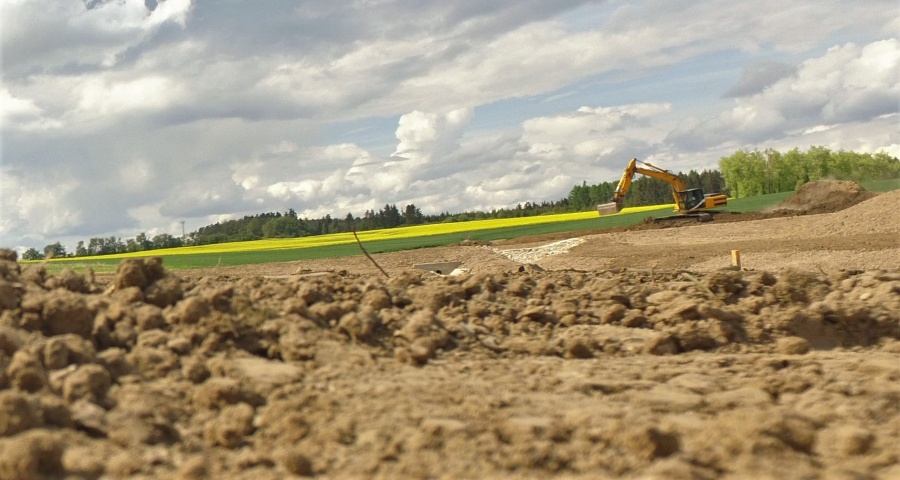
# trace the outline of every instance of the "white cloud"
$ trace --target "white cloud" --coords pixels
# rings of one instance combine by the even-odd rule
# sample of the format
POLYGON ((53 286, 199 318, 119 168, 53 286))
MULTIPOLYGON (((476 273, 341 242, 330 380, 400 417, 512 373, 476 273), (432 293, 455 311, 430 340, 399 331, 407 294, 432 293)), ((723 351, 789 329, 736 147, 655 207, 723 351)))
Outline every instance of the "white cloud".
POLYGON ((156 184, 157 174, 151 162, 144 158, 134 158, 127 162, 124 162, 118 166, 119 181, 123 187, 132 192, 141 192, 153 187, 156 184))
POLYGON ((41 109, 36 106, 32 100, 16 98, 12 96, 8 90, 4 88, 0 90, 0 120, 5 127, 7 122, 12 119, 24 118, 28 119, 38 117, 41 113, 41 109))
POLYGON ((199 180, 187 180, 180 183, 177 187, 167 191, 167 197, 160 207, 160 213, 171 218, 189 218, 215 214, 220 212, 242 207, 242 191, 237 185, 225 183, 212 184, 199 180))
POLYGON ((0 13, 6 20, 0 36, 0 41, 4 46, 4 67, 8 74, 16 75, 36 68, 45 71, 72 67, 79 64, 109 67, 117 63, 118 57, 129 49, 143 42, 163 25, 169 22, 184 28, 191 8, 190 0, 165 0, 151 13, 146 7, 143 0, 129 0, 101 3, 89 9, 81 2, 58 2, 54 0, 30 0, 26 1, 5 1, 0 4, 0 13))
POLYGON ((472 108, 460 108, 442 114, 428 113, 416 111, 402 115, 395 135, 399 141, 397 148, 393 155, 413 162, 409 169, 420 167, 434 157, 446 155, 456 148, 457 142, 471 119, 473 112, 472 108))
POLYGON ((320 190, 320 183, 312 180, 305 180, 297 182, 278 182, 267 187, 267 193, 274 197, 284 201, 295 199, 306 201, 312 200, 320 190))
POLYGON ((727 92, 725 94, 726 97, 740 97, 759 93, 774 83, 781 79, 794 74, 797 70, 795 66, 779 62, 771 61, 759 61, 745 67, 740 82, 727 92))
POLYGON ((552 138, 570 144, 573 137, 593 137, 599 134, 622 130, 629 128, 648 126, 653 119, 670 111, 672 106, 668 104, 633 104, 610 107, 581 107, 573 114, 550 117, 541 117, 525 121, 524 128, 526 140, 534 138, 552 138))
POLYGON ((795 132, 771 143, 773 149, 788 150, 796 147, 805 148, 812 146, 823 146, 835 150, 843 149, 852 151, 872 153, 882 152, 900 158, 900 151, 898 147, 900 143, 900 114, 895 113, 864 121, 853 121, 835 125, 829 125, 822 128, 813 128, 799 133, 795 132))
POLYGON ((660 117, 666 116, 671 110, 671 104, 656 104, 646 103, 606 107, 581 107, 574 113, 549 117, 541 117, 528 120, 523 124, 523 140, 528 146, 529 154, 547 160, 578 159, 589 162, 593 161, 599 157, 613 157, 621 151, 623 156, 628 156, 627 150, 643 145, 642 150, 662 140, 668 132, 658 124, 660 117))
POLYGON ((37 184, 25 184, 8 172, 0 168, 0 193, 2 197, 3 209, 0 222, 0 238, 24 228, 25 237, 51 235, 75 227, 83 221, 83 217, 75 206, 69 201, 69 197, 76 188, 76 180, 54 182, 53 186, 37 184))
POLYGON ((161 110, 172 105, 181 94, 179 85, 171 79, 158 76, 149 76, 136 79, 117 82, 101 78, 92 79, 82 86, 77 109, 88 113, 89 116, 113 116, 138 110, 161 110))
POLYGON ((862 46, 850 44, 830 48, 824 55, 807 60, 800 65, 795 74, 777 81, 761 92, 750 96, 735 99, 733 108, 707 120, 685 123, 670 136, 669 141, 677 147, 694 148, 699 144, 715 145, 734 141, 755 144, 776 139, 791 131, 814 128, 822 123, 835 124, 868 120, 897 111, 900 94, 900 40, 888 39, 862 46))
POLYGON ((42 130, 47 130, 62 127, 61 122, 46 118, 43 110, 35 104, 34 100, 14 97, 7 88, 0 88, 0 130, 6 131, 13 130, 23 130, 27 131, 42 130))

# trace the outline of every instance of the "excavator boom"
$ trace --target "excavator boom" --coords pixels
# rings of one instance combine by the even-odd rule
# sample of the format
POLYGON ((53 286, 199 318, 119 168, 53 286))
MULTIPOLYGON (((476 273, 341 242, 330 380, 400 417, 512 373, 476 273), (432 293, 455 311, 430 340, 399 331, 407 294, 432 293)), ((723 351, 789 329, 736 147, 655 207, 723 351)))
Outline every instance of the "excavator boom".
MULTIPOLYGON (((688 189, 680 177, 669 171, 641 161, 642 166, 638 166, 638 160, 633 157, 628 164, 617 186, 611 202, 597 206, 598 213, 602 216, 620 212, 624 206, 626 195, 631 186, 635 174, 640 174, 664 181, 672 187, 675 210, 679 215, 690 215, 701 211, 727 205, 727 196, 723 194, 717 194, 705 195, 700 188, 688 189)), ((709 215, 705 214, 707 220, 709 215)))

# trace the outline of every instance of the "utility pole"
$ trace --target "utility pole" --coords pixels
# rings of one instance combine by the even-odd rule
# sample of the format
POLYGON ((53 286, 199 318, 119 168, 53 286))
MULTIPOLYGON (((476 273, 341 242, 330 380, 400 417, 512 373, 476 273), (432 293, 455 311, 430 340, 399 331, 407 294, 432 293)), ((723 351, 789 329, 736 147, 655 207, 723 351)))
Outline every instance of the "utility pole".
POLYGON ((181 221, 182 231, 182 238, 183 242, 186 238, 185 231, 185 221, 181 221))

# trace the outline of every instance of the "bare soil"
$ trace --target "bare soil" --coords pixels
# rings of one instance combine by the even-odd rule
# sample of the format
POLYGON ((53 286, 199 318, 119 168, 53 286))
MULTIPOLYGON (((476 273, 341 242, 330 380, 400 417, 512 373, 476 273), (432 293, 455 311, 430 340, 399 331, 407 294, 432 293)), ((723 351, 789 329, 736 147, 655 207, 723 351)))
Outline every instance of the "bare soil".
POLYGON ((374 255, 388 277, 363 255, 349 258, 171 272, 157 259, 123 261, 115 276, 48 274, 40 267, 21 267, 11 250, 0 253, 0 479, 99 478, 393 478, 890 479, 900 478, 900 196, 900 192, 860 195, 853 185, 819 182, 805 187, 774 213, 724 216, 715 221, 533 238, 374 255), (417 263, 460 260, 461 268, 445 276, 412 268, 417 263), (732 250, 740 250, 743 269, 732 268, 732 250))

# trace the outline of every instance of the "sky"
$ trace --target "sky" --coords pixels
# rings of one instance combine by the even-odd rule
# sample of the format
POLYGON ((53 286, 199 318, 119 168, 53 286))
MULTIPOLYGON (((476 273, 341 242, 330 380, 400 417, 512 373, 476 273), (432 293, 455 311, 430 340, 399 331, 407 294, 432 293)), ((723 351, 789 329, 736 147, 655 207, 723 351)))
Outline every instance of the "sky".
POLYGON ((132 238, 140 233, 180 235, 217 222, 259 213, 294 210, 306 218, 358 216, 389 204, 418 206, 425 213, 483 210, 566 197, 574 184, 615 181, 633 156, 673 171, 710 169, 739 149, 803 150, 815 146, 900 156, 900 4, 895 0, 760 0, 752 2, 685 0, 603 1, 573 0, 164 0, 0 0, 0 246, 21 250, 60 242, 72 253, 77 241, 98 237, 132 238))

